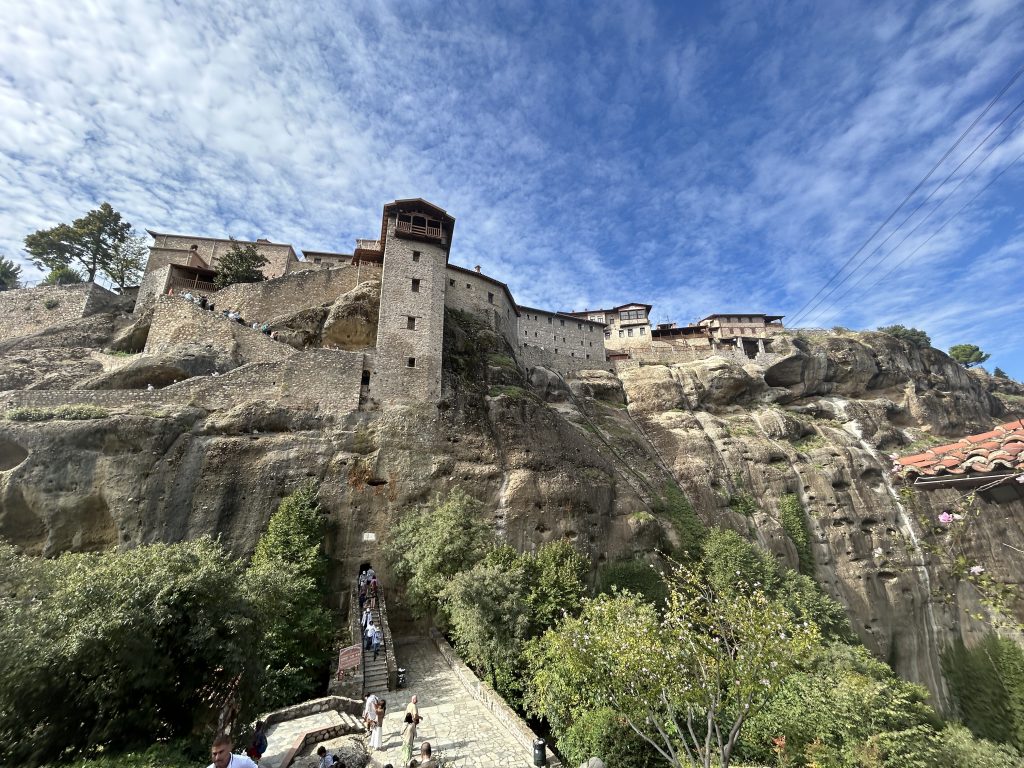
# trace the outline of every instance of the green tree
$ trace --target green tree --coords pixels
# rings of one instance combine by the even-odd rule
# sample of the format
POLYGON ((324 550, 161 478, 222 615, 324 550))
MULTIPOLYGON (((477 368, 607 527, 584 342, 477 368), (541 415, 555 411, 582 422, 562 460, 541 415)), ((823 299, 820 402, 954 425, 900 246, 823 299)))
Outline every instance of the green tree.
POLYGON ((70 224, 59 224, 51 228, 37 231, 25 237, 25 248, 38 266, 51 270, 76 265, 84 269, 87 281, 94 282, 97 273, 109 275, 109 271, 115 258, 115 248, 131 236, 131 224, 122 220, 121 214, 104 201, 99 208, 92 210, 70 224))
POLYGON ((331 618, 325 606, 326 598, 327 559, 322 550, 324 522, 316 498, 316 486, 308 484, 283 499, 269 521, 267 530, 258 542, 246 578, 247 594, 263 615, 262 651, 267 663, 260 681, 262 697, 266 705, 272 707, 293 703, 316 692, 328 670, 331 638, 331 618))
POLYGON ((260 253, 252 242, 243 245, 232 238, 232 244, 229 250, 218 262, 214 282, 218 288, 223 288, 231 284, 260 282, 266 279, 261 268, 270 262, 260 253))
POLYGON ((435 615, 440 607, 439 598, 444 587, 458 572, 469 570, 495 546, 495 537, 492 529, 483 518, 483 504, 456 486, 445 499, 438 495, 432 505, 410 511, 398 520, 385 547, 397 577, 404 581, 407 601, 414 614, 421 617, 435 615))
POLYGON ((993 376, 997 378, 1005 379, 1009 378, 1008 374, 999 367, 997 366, 993 372, 993 376))
POLYGON ((104 267, 104 272, 112 281, 120 293, 124 292, 125 288, 138 285, 141 279, 148 253, 148 248, 145 237, 132 234, 122 241, 114 245, 109 263, 104 267))
POLYGON ((0 291, 12 290, 20 287, 20 282, 21 266, 6 257, 0 256, 0 291))
POLYGON ((931 341, 929 336, 925 331, 900 325, 891 325, 877 328, 878 331, 905 341, 918 348, 925 348, 931 346, 931 341))
POLYGON ((79 284, 83 282, 82 276, 75 270, 68 266, 57 266, 52 269, 43 280, 43 283, 47 285, 62 285, 79 284))
POLYGON ((0 546, 0 685, 0 749, 5 763, 32 766, 103 748, 125 749, 189 735, 209 721, 210 709, 234 687, 244 701, 253 701, 255 674, 259 661, 258 613, 239 587, 243 577, 241 564, 229 558, 219 544, 205 537, 195 541, 94 554, 67 554, 53 560, 23 557, 11 547, 0 546))
POLYGON ((969 344, 958 344, 949 348, 948 353, 952 358, 967 368, 980 364, 986 361, 990 358, 990 354, 983 352, 977 345, 969 344))
POLYGON ((671 766, 729 766, 745 721, 761 708, 777 686, 817 641, 817 627, 792 616, 783 604, 769 598, 762 589, 735 583, 727 593, 717 589, 699 566, 679 566, 669 575, 670 599, 664 614, 627 593, 588 600, 579 618, 567 618, 531 649, 531 665, 534 671, 529 700, 532 711, 547 718, 557 736, 596 708, 609 706, 671 766))

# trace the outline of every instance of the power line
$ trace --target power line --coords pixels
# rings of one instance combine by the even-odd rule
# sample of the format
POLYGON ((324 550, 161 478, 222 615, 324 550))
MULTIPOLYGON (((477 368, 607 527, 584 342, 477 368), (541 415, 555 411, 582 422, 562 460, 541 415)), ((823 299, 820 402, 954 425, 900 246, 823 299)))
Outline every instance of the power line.
POLYGON ((903 200, 865 241, 811 298, 793 315, 794 319, 800 317, 811 303, 822 293, 884 228, 907 202, 913 197, 970 132, 984 117, 1001 97, 1024 73, 1023 65, 990 101, 985 108, 963 132, 956 141, 944 154, 903 200))
MULTIPOLYGON (((791 322, 795 323, 801 315, 805 321, 821 312, 815 312, 816 308, 824 302, 841 286, 845 283, 862 267, 864 263, 874 255, 925 205, 939 192, 942 188, 993 135, 997 132, 1024 103, 1023 99, 1008 113, 1002 119, 919 204, 873 250, 862 258, 846 276, 832 287, 827 293, 805 312, 797 314, 791 322)), ((979 167, 980 163, 970 172, 972 173, 979 167)))
MULTIPOLYGON (((908 233, 902 239, 886 256, 891 256, 957 192, 991 156, 999 147, 1003 145, 1024 122, 1023 119, 1002 137, 975 166, 966 174, 946 197, 941 201, 908 233)), ((1006 121, 1019 108, 1024 105, 1023 99, 961 162, 936 188, 872 253, 876 253, 907 221, 921 209, 984 144, 1006 121)), ((819 305, 832 293, 856 273, 855 269, 804 315, 804 321, 808 322, 842 300, 843 295, 849 295, 871 272, 865 272, 836 300, 827 304, 821 309, 814 309, 819 305)), ((885 256, 875 265, 880 267, 885 256)))

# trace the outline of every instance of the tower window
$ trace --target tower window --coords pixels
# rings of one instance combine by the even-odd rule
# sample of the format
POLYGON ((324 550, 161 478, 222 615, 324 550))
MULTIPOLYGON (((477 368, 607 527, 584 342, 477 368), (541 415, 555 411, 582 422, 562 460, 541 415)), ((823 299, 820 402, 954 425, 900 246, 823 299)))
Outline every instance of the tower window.
POLYGON ((412 330, 416 330, 416 318, 413 316, 407 316, 407 329, 412 330))
POLYGON ((624 330, 620 329, 619 328, 618 335, 620 338, 624 337, 624 330))
POLYGON ((549 324, 552 324, 553 320, 551 317, 548 317, 548 320, 549 324))
POLYGON ((320 264, 322 261, 322 259, 320 258, 314 258, 313 262, 316 264, 320 264))
POLYGON ((454 287, 455 283, 455 280, 453 279, 449 279, 449 285, 450 287, 454 287))
POLYGON ((494 303, 494 295, 492 292, 488 292, 488 302, 492 304, 494 303))
POLYGON ((419 262, 420 260, 421 252, 419 251, 415 251, 415 249, 412 253, 412 261, 415 262, 419 262))
POLYGON ((369 370, 363 370, 361 378, 361 385, 365 386, 369 385, 370 381, 370 376, 371 374, 369 370))
POLYGON ((583 328, 582 323, 577 323, 578 330, 583 328))
POLYGON ((646 335, 646 332, 644 327, 640 327, 639 330, 639 334, 642 335, 646 335))
POLYGON ((471 284, 469 283, 467 283, 466 286, 467 289, 469 289, 471 288, 471 284))
POLYGON ((560 320, 560 325, 564 327, 565 323, 564 319, 560 320))
POLYGON ((407 367, 414 368, 416 367, 416 358, 414 357, 409 357, 407 360, 407 367))
POLYGON ((634 334, 633 328, 629 328, 628 330, 627 328, 627 335, 631 338, 634 334))
POLYGON ((420 292, 420 279, 414 277, 411 281, 411 288, 412 292, 420 292))

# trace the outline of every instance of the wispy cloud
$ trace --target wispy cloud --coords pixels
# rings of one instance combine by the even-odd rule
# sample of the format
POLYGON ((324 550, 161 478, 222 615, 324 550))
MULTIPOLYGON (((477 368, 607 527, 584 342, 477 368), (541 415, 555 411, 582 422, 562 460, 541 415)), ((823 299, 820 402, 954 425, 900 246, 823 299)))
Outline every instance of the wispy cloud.
MULTIPOLYGON (((520 3, 283 3, 115 2, 101 5, 13 0, 0 38, 0 250, 18 257, 25 233, 76 217, 106 198, 139 227, 277 239, 312 249, 350 249, 353 238, 373 234, 383 202, 408 195, 431 198, 459 218, 452 258, 506 280, 522 303, 569 309, 641 299, 654 304, 656 317, 687 321, 711 312, 748 309, 794 313, 847 259, 949 146, 1018 66, 1024 22, 1014 2, 928 2, 885 9, 872 4, 735 2, 698 10, 653 2, 570 4, 545 11, 520 3)), ((852 291, 838 290, 809 321, 866 328, 893 321, 921 325, 942 345, 968 340, 993 352, 993 362, 1024 378, 1024 340, 1005 329, 1019 320, 1024 281, 1019 268, 1024 172, 1011 170, 873 291, 863 291, 920 244, 946 217, 941 211, 893 254, 900 233, 864 265, 874 275, 852 291)), ((954 211, 1024 149, 1015 135, 945 205, 954 211)), ((941 179, 1024 93, 1022 80, 932 179, 941 179)))

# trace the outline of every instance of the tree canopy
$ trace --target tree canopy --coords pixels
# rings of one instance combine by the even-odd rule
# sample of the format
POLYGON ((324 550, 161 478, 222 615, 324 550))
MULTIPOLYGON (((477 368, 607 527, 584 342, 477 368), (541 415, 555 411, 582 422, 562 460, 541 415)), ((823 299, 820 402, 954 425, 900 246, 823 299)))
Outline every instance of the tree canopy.
POLYGON ((901 325, 892 325, 877 328, 878 331, 900 339, 909 343, 916 347, 921 348, 929 347, 931 344, 930 336, 924 331, 916 328, 908 327, 901 325))
POLYGON ((20 287, 20 282, 21 266, 17 264, 12 260, 0 255, 0 291, 11 290, 20 287))
POLYGON ((75 270, 68 266, 58 266, 50 270, 42 282, 47 285, 64 285, 79 284, 83 282, 82 276, 75 270))
POLYGON ((219 288, 238 283, 251 283, 266 280, 261 268, 270 262, 262 255, 251 242, 244 245, 231 238, 232 245, 229 250, 218 262, 214 283, 219 288))
POLYGON ((70 224, 62 223, 48 229, 41 229, 25 237, 25 248, 38 266, 51 270, 77 266, 84 270, 86 280, 93 282, 98 274, 105 275, 116 283, 118 250, 132 235, 131 224, 123 220, 121 214, 105 201, 96 209, 90 211, 70 224))
POLYGON ((119 292, 123 293, 125 288, 138 285, 141 279, 146 262, 148 250, 145 236, 131 235, 122 241, 115 244, 110 261, 103 272, 109 277, 117 288, 119 292))
POLYGON ((986 361, 990 358, 990 354, 983 352, 977 345, 969 344, 958 344, 950 347, 948 353, 952 358, 967 368, 980 364, 986 361))

